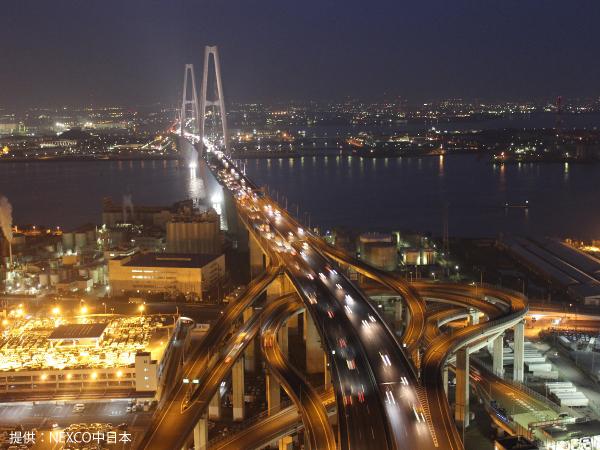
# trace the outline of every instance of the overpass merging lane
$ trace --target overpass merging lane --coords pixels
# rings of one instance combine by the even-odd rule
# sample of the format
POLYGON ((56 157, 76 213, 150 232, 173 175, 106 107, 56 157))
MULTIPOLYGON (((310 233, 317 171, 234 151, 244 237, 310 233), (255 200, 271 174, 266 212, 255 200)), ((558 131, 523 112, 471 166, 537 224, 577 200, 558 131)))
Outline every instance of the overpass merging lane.
POLYGON ((261 347, 269 368, 283 385, 287 393, 299 407, 304 425, 308 433, 309 448, 314 449, 333 450, 337 448, 334 434, 330 424, 327 411, 317 393, 297 369, 292 366, 277 342, 277 337, 280 327, 289 317, 303 310, 303 305, 294 297, 288 301, 277 304, 271 304, 266 307, 264 320, 261 327, 261 347))
POLYGON ((167 395, 167 399, 154 415, 149 429, 140 442, 136 443, 137 449, 150 449, 163 450, 165 442, 177 442, 188 436, 197 421, 192 420, 195 415, 193 410, 182 416, 182 406, 188 398, 187 386, 182 383, 183 378, 194 379, 201 379, 215 365, 210 362, 216 358, 216 350, 229 332, 242 315, 244 310, 251 305, 276 277, 281 267, 275 266, 270 268, 249 285, 242 295, 234 302, 230 303, 221 316, 211 328, 199 346, 191 349, 183 369, 183 375, 181 380, 174 380, 174 387, 167 395))

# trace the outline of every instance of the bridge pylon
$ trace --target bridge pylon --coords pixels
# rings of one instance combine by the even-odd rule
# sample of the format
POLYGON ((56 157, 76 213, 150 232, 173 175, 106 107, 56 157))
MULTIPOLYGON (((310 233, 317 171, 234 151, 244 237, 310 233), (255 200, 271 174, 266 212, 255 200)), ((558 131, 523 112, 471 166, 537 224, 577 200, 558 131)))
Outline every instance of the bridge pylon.
POLYGON ((222 81, 221 77, 220 60, 217 46, 205 46, 203 76, 201 89, 200 112, 200 130, 199 134, 200 138, 200 152, 204 147, 206 112, 207 108, 211 106, 218 108, 221 121, 223 143, 226 153, 229 153, 229 143, 227 127, 227 122, 222 81), (217 99, 208 100, 208 81, 210 58, 211 54, 214 65, 214 72, 216 81, 217 99))
POLYGON ((200 129, 200 119, 198 111, 199 106, 198 101, 193 64, 186 64, 185 67, 183 87, 182 100, 180 115, 180 136, 184 136, 184 132, 188 117, 188 112, 191 113, 194 134, 199 133, 200 129), (188 86, 191 82, 191 98, 188 98, 188 86), (189 106, 191 106, 191 111, 188 111, 189 106))

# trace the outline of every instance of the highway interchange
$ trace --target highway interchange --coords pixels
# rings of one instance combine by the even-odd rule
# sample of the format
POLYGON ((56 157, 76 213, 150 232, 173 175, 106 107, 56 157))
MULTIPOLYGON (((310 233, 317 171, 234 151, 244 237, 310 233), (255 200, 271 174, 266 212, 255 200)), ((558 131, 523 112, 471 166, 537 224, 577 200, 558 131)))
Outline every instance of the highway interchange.
MULTIPOLYGON (((227 307, 224 314, 206 336, 206 340, 188 356, 184 369, 185 377, 199 379, 198 388, 190 393, 190 387, 177 382, 138 448, 158 449, 168 441, 180 448, 206 410, 207 405, 234 362, 251 339, 259 332, 257 324, 264 320, 260 335, 266 361, 298 408, 312 448, 336 448, 331 428, 326 419, 328 405, 317 405, 318 399, 329 398, 327 392, 318 393, 311 389, 299 371, 291 366, 274 342, 277 328, 285 319, 303 308, 316 324, 323 348, 328 354, 337 409, 338 439, 337 447, 344 449, 376 448, 380 449, 423 448, 462 449, 463 445, 442 383, 441 370, 455 351, 464 346, 480 346, 523 318, 527 310, 525 300, 519 295, 481 286, 477 292, 469 285, 423 283, 414 285, 392 275, 372 268, 328 245, 307 230, 248 180, 222 152, 215 152, 210 165, 219 182, 235 199, 240 218, 266 257, 266 268, 262 275, 254 280, 240 299, 227 307), (401 339, 396 337, 363 292, 344 275, 342 267, 350 267, 402 296, 407 305, 408 320, 401 339), (426 300, 444 302, 483 312, 485 320, 450 335, 443 334, 426 339, 426 300), (244 312, 275 279, 284 273, 301 300, 287 296, 270 300, 257 320, 258 311, 238 329, 234 327, 244 312)), ((271 436, 297 425, 298 415, 291 407, 264 421, 271 424, 271 436)), ((251 427, 245 432, 246 442, 264 442, 251 427)), ((228 442, 235 447, 235 435, 228 442)))

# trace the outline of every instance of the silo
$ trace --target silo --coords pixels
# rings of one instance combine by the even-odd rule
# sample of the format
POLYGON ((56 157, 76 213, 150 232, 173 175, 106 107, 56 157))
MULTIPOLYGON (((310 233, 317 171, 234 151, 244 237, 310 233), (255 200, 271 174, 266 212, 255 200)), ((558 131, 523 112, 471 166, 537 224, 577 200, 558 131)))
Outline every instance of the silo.
POLYGON ((86 247, 87 245, 87 237, 85 232, 77 232, 75 235, 75 249, 78 251, 86 247))
POLYGON ((49 277, 47 273, 40 273, 39 276, 39 283, 41 287, 47 287, 49 283, 49 277))
POLYGON ((70 232, 62 233, 62 237, 63 251, 66 252, 69 250, 73 251, 74 249, 74 233, 70 232))
POLYGON ((86 236, 87 242, 89 245, 93 245, 96 241, 96 231, 95 229, 91 229, 86 231, 86 236))
POLYGON ((50 277, 50 285, 53 286, 54 286, 60 282, 59 275, 58 273, 51 273, 49 279, 50 277))

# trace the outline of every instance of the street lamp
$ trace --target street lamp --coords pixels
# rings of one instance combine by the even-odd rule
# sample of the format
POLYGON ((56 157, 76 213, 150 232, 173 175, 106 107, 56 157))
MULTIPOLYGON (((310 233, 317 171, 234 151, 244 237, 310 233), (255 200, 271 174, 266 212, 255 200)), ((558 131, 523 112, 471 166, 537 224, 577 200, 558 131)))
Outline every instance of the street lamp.
POLYGON ((60 308, 58 306, 54 306, 56 307, 53 307, 52 312, 53 315, 58 316, 60 313, 60 308))
POLYGON ((140 315, 142 315, 145 310, 145 306, 146 305, 142 304, 140 306, 139 304, 138 310, 140 311, 140 315))

